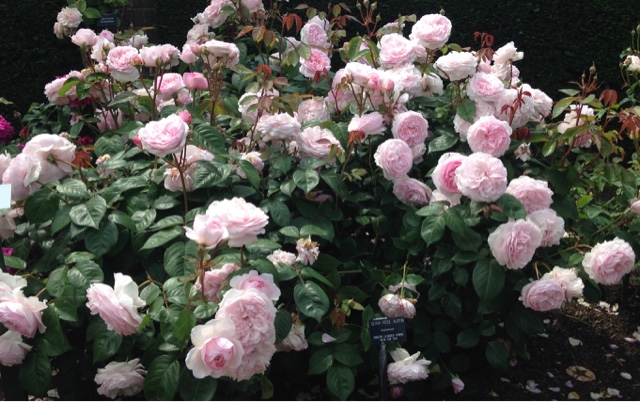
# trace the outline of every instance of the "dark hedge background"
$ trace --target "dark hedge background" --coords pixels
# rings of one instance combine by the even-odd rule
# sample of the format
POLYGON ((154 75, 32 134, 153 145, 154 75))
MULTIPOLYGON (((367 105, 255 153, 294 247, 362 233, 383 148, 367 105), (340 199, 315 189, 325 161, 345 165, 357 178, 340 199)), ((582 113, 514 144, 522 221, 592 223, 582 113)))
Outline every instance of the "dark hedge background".
MULTIPOLYGON (((436 13, 443 7, 454 28, 451 40, 463 46, 476 47, 472 34, 477 31, 492 33, 496 38, 496 48, 512 40, 519 49, 525 52, 525 58, 517 64, 526 82, 545 91, 553 98, 558 98, 558 89, 569 87, 567 81, 575 80, 595 62, 600 80, 605 87, 620 88, 622 84, 619 71, 619 53, 630 44, 630 30, 640 22, 640 10, 637 0, 586 0, 578 3, 559 0, 484 0, 480 2, 465 0, 378 0, 378 7, 385 22, 390 21, 399 15, 415 13, 418 17, 428 13, 436 13)), ((24 0, 18 1, 0 0, 0 13, 3 17, 3 23, 0 27, 0 95, 16 103, 14 107, 0 106, 0 113, 6 116, 16 110, 24 113, 32 102, 42 102, 46 100, 43 94, 44 85, 57 77, 81 66, 78 52, 69 40, 58 40, 51 31, 58 11, 66 4, 66 0, 24 0)), ((192 25, 190 18, 206 7, 207 0, 154 0, 157 11, 157 33, 160 38, 182 48, 186 32, 192 25)), ((306 4, 326 10, 328 1, 310 0, 306 4)), ((305 2, 301 0, 291 0, 287 5, 292 6, 305 2)), ((354 6, 356 2, 344 0, 347 5, 354 6)))

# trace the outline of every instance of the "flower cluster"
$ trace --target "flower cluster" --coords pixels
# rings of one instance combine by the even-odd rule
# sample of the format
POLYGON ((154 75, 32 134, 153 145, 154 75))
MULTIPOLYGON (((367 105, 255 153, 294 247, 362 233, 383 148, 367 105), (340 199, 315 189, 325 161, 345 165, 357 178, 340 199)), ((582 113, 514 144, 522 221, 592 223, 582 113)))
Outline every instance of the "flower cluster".
POLYGON ((552 271, 544 274, 543 277, 524 286, 521 292, 520 300, 522 300, 524 306, 537 311, 547 311, 560 308, 565 302, 582 296, 584 285, 582 281, 578 276, 575 268, 567 269, 555 267, 552 271))

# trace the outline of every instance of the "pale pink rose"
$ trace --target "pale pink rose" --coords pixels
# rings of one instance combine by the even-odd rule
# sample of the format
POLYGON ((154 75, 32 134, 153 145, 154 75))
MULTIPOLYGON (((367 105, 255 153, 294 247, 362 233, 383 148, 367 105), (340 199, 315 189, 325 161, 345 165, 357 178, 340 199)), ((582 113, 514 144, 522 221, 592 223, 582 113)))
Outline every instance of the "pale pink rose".
POLYGON ((96 42, 92 48, 91 58, 99 63, 103 63, 107 61, 108 55, 111 49, 115 48, 115 45, 113 41, 103 37, 99 36, 96 42))
POLYGON ((522 95, 519 99, 519 89, 510 88, 504 90, 498 99, 495 104, 496 108, 495 118, 508 122, 513 129, 516 129, 525 125, 530 120, 533 118, 536 112, 534 99, 525 93, 530 91, 522 91, 522 95))
POLYGON ((441 192, 446 195, 453 194, 459 194, 460 192, 455 181, 456 171, 461 164, 467 157, 467 156, 458 153, 450 152, 449 153, 445 153, 440 157, 436 166, 431 176, 435 187, 441 192))
POLYGON ((24 210, 21 208, 15 208, 10 211, 0 216, 0 239, 8 239, 13 237, 16 226, 15 221, 15 217, 23 215, 20 211, 24 210))
MULTIPOLYGON (((452 193, 445 193, 437 189, 432 192, 432 196, 430 202, 430 203, 439 202, 446 202, 450 205, 448 207, 454 206, 460 204, 461 196, 463 196, 459 193, 456 194, 452 193)), ((445 210, 447 207, 445 205, 445 210)))
POLYGON ((550 208, 552 201, 553 191, 549 189, 548 184, 546 181, 534 179, 527 176, 521 176, 512 180, 507 187, 506 193, 512 195, 521 202, 527 214, 542 209, 550 208))
MULTIPOLYGON (((262 171, 264 167, 264 163, 262 160, 260 152, 257 151, 247 152, 240 154, 239 160, 247 161, 251 163, 254 168, 259 172, 263 172, 262 171)), ((235 173, 242 178, 246 179, 247 177, 243 170, 237 166, 234 169, 235 173)))
POLYGON ((310 236, 306 238, 301 238, 297 240, 296 244, 296 248, 298 255, 296 261, 306 265, 313 265, 317 259, 320 253, 319 248, 317 242, 312 242, 310 236))
POLYGON ((78 46, 93 47, 97 41, 98 37, 94 31, 90 29, 83 28, 78 30, 77 30, 75 34, 71 37, 71 42, 78 46))
POLYGON ((600 284, 609 285, 613 285, 619 282, 625 274, 629 274, 635 263, 635 254, 629 243, 617 237, 613 240, 596 244, 593 249, 585 254, 582 264, 586 273, 595 281, 600 284))
POLYGON ((53 26, 53 32, 55 36, 59 39, 63 39, 65 36, 66 30, 67 30, 60 22, 56 22, 53 26))
POLYGON ((530 145, 529 143, 524 142, 519 145, 519 146, 514 153, 516 157, 516 159, 520 159, 523 163, 529 160, 531 156, 531 152, 530 145))
POLYGON ((107 29, 104 29, 100 32, 99 37, 102 38, 109 40, 107 41, 113 42, 115 41, 115 37, 113 33, 107 29))
POLYGON ((509 124, 492 116, 485 116, 480 118, 470 126, 467 132, 467 141, 470 147, 473 152, 483 152, 491 155, 497 157, 503 156, 510 144, 512 130, 509 124))
POLYGON ((296 261, 296 255, 290 252, 282 250, 276 250, 271 254, 265 257, 275 265, 273 266, 279 267, 279 264, 282 264, 286 266, 293 266, 296 261))
POLYGON ((329 129, 325 129, 318 126, 313 126, 302 130, 297 137, 297 143, 299 151, 302 157, 321 159, 328 161, 331 155, 332 149, 334 147, 340 152, 344 151, 340 143, 329 129))
POLYGON ((464 382, 458 377, 453 377, 455 378, 452 378, 451 382, 454 393, 457 394, 464 390, 465 386, 464 382))
MULTIPOLYGON (((570 105, 570 112, 565 114, 564 119, 557 127, 558 133, 565 133, 570 128, 583 125, 588 122, 592 122, 594 118, 594 111, 591 107, 584 105, 580 108, 575 105, 570 105), (578 117, 578 112, 580 113, 578 117)), ((586 133, 581 135, 574 137, 573 146, 578 147, 589 147, 591 144, 591 133, 586 133)))
POLYGON ((222 11, 222 7, 234 7, 234 6, 231 0, 212 0, 209 6, 206 7, 202 14, 198 14, 197 19, 199 23, 208 25, 212 28, 216 28, 222 25, 227 19, 231 11, 222 11))
POLYGON ((184 148, 189 131, 189 127, 178 115, 174 114, 161 120, 149 122, 147 125, 139 130, 137 135, 141 142, 142 148, 152 154, 162 158, 169 154, 179 152, 184 148))
POLYGON ((431 197, 431 189, 425 184, 418 180, 406 177, 402 177, 394 181, 393 192, 396 197, 404 204, 414 206, 418 208, 429 204, 431 197))
POLYGON ((31 346, 23 342, 22 341, 22 337, 19 333, 9 330, 0 336, 0 365, 7 366, 8 367, 21 364, 26 356, 26 355, 32 348, 31 346))
POLYGON ((425 359, 426 358, 419 359, 420 351, 411 356, 406 349, 400 348, 397 348, 389 353, 395 361, 387 365, 387 374, 389 381, 389 383, 393 385, 401 383, 403 384, 412 381, 423 380, 427 378, 429 373, 428 366, 431 362, 425 359))
POLYGON ((39 134, 31 139, 24 147, 22 153, 30 156, 35 160, 39 161, 42 168, 38 181, 44 184, 72 175, 73 171, 72 164, 75 157, 75 151, 76 147, 67 139, 59 135, 49 134, 39 134))
POLYGON ((168 44, 157 45, 140 48, 139 56, 145 66, 151 68, 172 66, 177 65, 180 53, 178 49, 173 46, 168 44))
POLYGON ((565 292, 561 285, 557 281, 550 279, 539 279, 541 280, 534 281, 524 286, 522 290, 520 299, 522 300, 524 306, 533 310, 543 312, 561 308, 565 301, 565 292))
POLYGON ((232 288, 225 293, 216 314, 216 319, 230 319, 235 325, 235 336, 245 348, 251 347, 262 343, 271 340, 272 346, 275 340, 275 330, 274 323, 276 310, 268 296, 256 289, 251 288, 242 290, 232 288))
MULTIPOLYGON (((474 116, 474 122, 478 120, 482 117, 489 116, 493 116, 496 114, 496 110, 492 103, 481 101, 477 101, 475 104, 476 108, 476 112, 474 116)), ((457 111, 454 120, 454 129, 460 136, 461 141, 466 141, 467 139, 468 130, 472 123, 465 120, 461 118, 457 111)))
POLYGON ((146 35, 140 35, 136 34, 131 37, 128 42, 134 47, 139 48, 140 48, 148 44, 148 36, 146 35))
POLYGON ((429 97, 438 95, 442 95, 444 92, 444 84, 441 77, 440 77, 434 73, 430 73, 422 75, 421 90, 422 92, 418 94, 429 97))
POLYGON ((347 128, 349 132, 358 131, 362 132, 366 136, 373 135, 382 134, 385 128, 384 119, 380 113, 376 112, 372 112, 361 116, 354 116, 351 120, 347 128))
POLYGON ((154 85, 154 89, 161 99, 166 100, 172 99, 179 91, 185 87, 184 83, 180 74, 174 73, 166 73, 161 76, 157 78, 154 85))
POLYGON ((316 15, 315 16, 309 19, 307 23, 308 24, 316 24, 322 27, 328 32, 331 30, 331 26, 330 21, 325 18, 321 18, 320 16, 316 15))
POLYGON ((82 15, 80 11, 76 8, 68 7, 64 7, 57 15, 57 21, 63 26, 67 28, 77 28, 82 21, 82 15))
POLYGON ((553 100, 547 95, 542 91, 538 89, 532 88, 531 92, 534 103, 535 112, 540 118, 544 118, 551 114, 553 104, 553 100))
POLYGON ((240 247, 257 241, 257 235, 265 233, 264 227, 268 224, 269 218, 261 209, 241 198, 233 197, 235 198, 212 202, 207 209, 206 214, 219 219, 227 229, 229 234, 228 243, 230 247, 240 247))
POLYGON ((379 46, 379 61, 382 67, 386 69, 390 69, 412 63, 416 60, 416 55, 414 51, 414 46, 412 42, 401 35, 397 33, 392 33, 383 36, 380 41, 379 46))
POLYGON ((625 59, 623 63, 626 67, 629 72, 634 73, 640 73, 640 58, 636 55, 630 55, 625 58, 625 59))
POLYGON ((256 130, 261 133, 261 140, 265 142, 274 141, 274 140, 289 141, 294 140, 300 132, 301 125, 298 120, 287 113, 278 113, 273 115, 269 114, 265 114, 261 116, 257 123, 256 130))
POLYGON ((330 46, 327 33, 323 27, 318 24, 308 22, 304 25, 300 31, 300 40, 301 42, 313 47, 321 48, 321 50, 328 49, 330 46))
POLYGON ((238 64, 239 60, 240 52, 238 48, 235 44, 212 39, 202 44, 203 52, 203 59, 208 65, 212 66, 218 62, 223 62, 226 67, 230 68, 238 64))
POLYGON ((577 275, 576 269, 574 268, 567 269, 555 266, 552 271, 544 274, 541 280, 550 279, 554 280, 561 285, 565 292, 565 297, 567 301, 571 300, 573 298, 578 298, 582 296, 584 287, 583 281, 577 275))
POLYGON ((0 290, 0 322, 8 329, 29 338, 33 338, 38 330, 42 334, 46 328, 42 321, 42 311, 47 308, 46 303, 42 302, 35 296, 25 297, 20 288, 13 289, 10 293, 4 286, 0 290))
POLYGON ((42 168, 40 161, 27 154, 20 154, 13 158, 5 171, 3 172, 2 179, 2 184, 11 184, 11 200, 17 201, 25 198, 42 186, 38 181, 42 168))
POLYGON ((221 291, 226 282, 229 275, 230 274, 240 269, 239 265, 228 263, 221 266, 221 267, 206 271, 204 275, 204 291, 202 288, 199 277, 196 282, 196 288, 201 291, 208 300, 215 303, 219 303, 221 299, 221 291))
POLYGON ((242 4, 248 9, 251 14, 260 10, 264 10, 264 6, 263 5, 262 0, 242 0, 242 4))
POLYGON ((102 132, 115 129, 119 127, 123 124, 123 116, 119 109, 113 110, 104 110, 96 108, 95 112, 95 116, 98 120, 96 124, 99 130, 102 132))
POLYGON ((378 147, 374 155, 374 159, 377 166, 381 168, 386 179, 393 180, 405 176, 412 169, 414 156, 412 151, 405 141, 398 139, 388 139, 378 147))
POLYGON ((276 301, 279 299, 281 292, 277 285, 274 282, 272 274, 264 273, 260 274, 255 270, 251 270, 249 273, 233 277, 230 281, 231 288, 242 290, 254 288, 263 293, 272 300, 276 301))
POLYGON ((270 90, 268 91, 261 91, 260 93, 252 92, 247 92, 241 96, 238 100, 238 110, 241 114, 244 119, 249 121, 253 123, 258 119, 258 112, 262 110, 260 107, 256 108, 251 106, 258 104, 259 101, 264 102, 264 99, 268 100, 273 98, 279 96, 279 92, 276 90, 270 90), (249 111, 250 107, 253 110, 249 111))
POLYGON ((559 217, 555 211, 549 208, 545 208, 527 214, 527 220, 532 222, 537 225, 543 235, 541 247, 545 247, 553 245, 560 245, 560 240, 564 235, 565 232, 564 227, 564 222, 563 218, 559 217))
POLYGON ((208 82, 206 77, 202 73, 196 72, 185 72, 182 77, 185 87, 190 89, 194 89, 203 90, 208 88, 208 82))
POLYGON ((191 50, 191 47, 189 43, 186 43, 183 47, 183 48, 180 55, 180 60, 187 64, 191 64, 195 63, 198 59, 197 55, 191 50))
POLYGON ((427 149, 425 144, 423 142, 412 147, 411 148, 413 156, 413 164, 415 165, 420 164, 423 160, 423 155, 426 153, 427 149))
POLYGON ((290 332, 281 342, 276 345, 276 350, 279 351, 289 352, 290 351, 300 351, 304 350, 308 348, 308 344, 307 340, 305 336, 305 325, 297 318, 293 320, 290 332))
POLYGON ((501 160, 483 152, 476 152, 465 158, 456 170, 455 175, 455 183, 460 192, 472 200, 478 202, 494 202, 506 191, 507 183, 507 171, 501 160))
POLYGON ((296 119, 301 123, 305 123, 311 121, 317 120, 322 121, 326 121, 330 120, 330 112, 324 99, 320 100, 314 99, 309 99, 300 103, 296 116, 296 119))
POLYGON ((413 64, 407 64, 379 73, 383 73, 379 80, 380 84, 380 90, 393 90, 395 99, 399 102, 406 103, 402 94, 406 94, 412 97, 417 95, 422 91, 423 75, 413 64), (385 87, 389 81, 393 83, 392 87, 385 87))
POLYGON ((264 373, 270 364, 272 357, 276 351, 275 342, 275 331, 270 339, 269 339, 256 345, 250 346, 245 346, 245 350, 242 364, 235 370, 229 374, 229 377, 237 381, 248 380, 257 374, 259 375, 264 373))
POLYGON ((106 64, 109 68, 112 77, 117 80, 123 82, 131 82, 137 80, 140 76, 139 72, 135 65, 139 55, 138 49, 131 46, 119 46, 110 50, 107 57, 106 64))
MULTIPOLYGON (((350 62, 345 65, 344 69, 343 74, 351 79, 353 83, 363 88, 367 88, 369 80, 378 76, 378 72, 372 67, 368 65, 362 63, 354 62, 350 62)), ((337 82, 340 82, 340 80, 336 81, 339 76, 338 76, 337 72, 333 81, 334 87, 337 82)))
POLYGON ((301 60, 299 69, 301 74, 306 77, 313 79, 317 73, 329 72, 331 65, 330 59, 327 54, 317 49, 313 48, 311 50, 311 54, 308 59, 301 60))
MULTIPOLYGON (((205 41, 209 39, 208 32, 209 34, 209 26, 206 24, 195 24, 187 33, 187 37, 186 44, 197 43, 201 41, 201 40, 205 41)), ((188 47, 186 45, 183 49, 188 47)))
POLYGON ((523 57, 523 52, 518 52, 515 46, 513 40, 495 51, 492 59, 495 64, 507 64, 511 62, 520 61, 523 57))
POLYGON ((93 283, 87 290, 87 306, 90 310, 92 315, 99 314, 106 324, 108 329, 123 335, 131 335, 136 333, 138 326, 142 323, 142 319, 137 309, 143 307, 147 304, 139 297, 137 284, 133 281, 131 277, 120 273, 114 273, 115 284, 113 288, 103 283, 93 283))
POLYGON ((17 289, 21 289, 27 286, 27 281, 20 276, 7 273, 0 271, 0 292, 4 292, 10 294, 17 289))
POLYGON ((413 111, 408 111, 406 112, 395 115, 394 118, 391 130, 394 138, 400 139, 405 142, 411 147, 424 143, 428 135, 428 123, 421 113, 413 111))
POLYGON ((503 83, 496 75, 483 72, 476 72, 471 78, 467 86, 467 93, 470 99, 476 101, 481 100, 487 102, 493 102, 498 99, 505 88, 503 83))
POLYGON ((115 399, 120 396, 131 396, 136 394, 143 390, 145 377, 147 373, 138 358, 123 362, 117 362, 113 361, 109 363, 103 368, 98 369, 94 381, 100 386, 97 391, 99 394, 115 399))
POLYGON ((476 73, 477 59, 472 53, 452 51, 438 58, 434 64, 442 76, 449 79, 451 81, 456 81, 464 79, 476 73))
MULTIPOLYGON (((187 145, 180 154, 174 154, 174 163, 177 161, 182 164, 184 183, 184 189, 188 192, 193 190, 195 185, 193 176, 196 170, 198 160, 203 160, 208 161, 212 160, 214 156, 209 151, 201 149, 192 145, 187 145)), ((171 165, 166 165, 167 167, 164 174, 165 178, 164 183, 166 189, 170 191, 183 191, 183 184, 179 169, 176 167, 170 167, 171 165)))
POLYGON ((65 96, 60 96, 59 93, 67 79, 67 77, 65 76, 61 78, 57 78, 51 82, 45 85, 44 93, 47 98, 49 102, 58 105, 65 105, 69 103, 70 99, 69 92, 65 92, 65 96))
POLYGON ((509 269, 520 269, 525 267, 532 259, 536 250, 540 246, 542 239, 542 233, 534 223, 521 219, 514 221, 510 221, 499 226, 490 234, 487 240, 492 254, 497 262, 509 269))
POLYGON ((409 37, 428 49, 434 50, 443 47, 449 39, 451 33, 452 27, 451 21, 447 18, 439 14, 429 14, 421 17, 413 26, 409 37))
POLYGON ((203 378, 209 376, 214 378, 218 378, 224 376, 229 376, 243 363, 243 359, 245 352, 243 346, 236 336, 235 326, 233 322, 228 319, 216 318, 209 321, 205 324, 195 326, 191 331, 191 341, 194 346, 188 353, 185 360, 186 366, 192 371, 194 378, 203 378))
POLYGON ((203 246, 207 249, 211 249, 216 247, 222 242, 228 238, 228 231, 219 220, 216 219, 205 214, 199 214, 194 217, 193 229, 185 226, 186 236, 190 239, 203 246))
POLYGON ((630 201, 630 208, 633 213, 640 216, 640 199, 636 198, 631 200, 630 201))
POLYGON ((387 317, 393 318, 394 317, 402 317, 410 319, 415 317, 416 309, 413 303, 406 299, 402 298, 395 294, 390 293, 382 296, 379 300, 378 305, 382 313, 387 317))

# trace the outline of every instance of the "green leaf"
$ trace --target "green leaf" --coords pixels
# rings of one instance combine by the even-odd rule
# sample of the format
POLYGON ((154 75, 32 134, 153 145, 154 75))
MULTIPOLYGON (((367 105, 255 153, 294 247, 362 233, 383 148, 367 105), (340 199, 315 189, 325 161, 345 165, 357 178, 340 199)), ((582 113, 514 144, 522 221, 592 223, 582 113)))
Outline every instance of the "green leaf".
POLYGON ((217 380, 208 376, 201 379, 194 378, 192 371, 185 367, 181 371, 179 383, 179 393, 182 400, 187 401, 212 401, 217 389, 217 380))
POLYGON ((25 269, 27 267, 27 263, 23 260, 20 258, 16 256, 4 255, 4 262, 6 266, 14 269, 21 270, 25 269))
POLYGON ((88 194, 86 185, 81 181, 76 179, 72 179, 68 178, 56 186, 56 190, 61 194, 68 197, 75 198, 82 198, 87 196, 88 194))
POLYGON ((104 275, 100 266, 91 260, 81 260, 76 263, 75 267, 69 270, 67 276, 70 284, 77 288, 86 289, 93 283, 99 283, 104 281, 104 275))
POLYGON ((247 160, 239 160, 238 163, 240 167, 245 174, 249 182, 255 189, 259 189, 261 179, 260 174, 256 168, 247 160))
POLYGON ((444 134, 437 137, 430 142, 429 141, 428 152, 429 154, 444 151, 449 149, 453 147, 459 140, 458 138, 452 135, 444 135, 444 134))
POLYGON ((497 296, 503 290, 506 276, 505 268, 504 268, 494 260, 481 260, 476 265, 473 271, 472 280, 474 288, 481 300, 488 300, 497 296))
POLYGON ((113 356, 118 350, 122 344, 123 336, 112 330, 107 330, 106 327, 97 333, 94 340, 93 351, 93 360, 94 364, 98 362, 106 360, 113 356))
POLYGON ((154 201, 153 205, 155 209, 160 210, 167 210, 172 208, 181 204, 181 201, 180 201, 173 197, 166 195, 165 196, 161 196, 157 199, 154 201))
POLYGON ((157 212, 153 209, 148 209, 144 211, 135 211, 131 218, 135 225, 135 230, 139 233, 147 229, 151 224, 155 220, 157 212))
POLYGON ((49 358, 47 356, 44 350, 36 349, 28 354, 20 366, 18 377, 22 388, 30 394, 39 397, 45 396, 51 382, 51 374, 52 372, 49 358))
POLYGON ((328 370, 326 380, 329 391, 335 396, 341 400, 346 400, 353 391, 355 386, 355 378, 351 368, 336 364, 331 366, 328 370))
POLYGON ((331 288, 335 288, 333 284, 324 276, 315 270, 309 267, 304 267, 301 272, 301 276, 305 279, 314 279, 318 281, 323 283, 331 288))
POLYGON ((174 227, 169 229, 163 230, 154 234, 146 241, 141 250, 152 249, 157 248, 169 242, 184 233, 184 229, 181 227, 174 227))
POLYGON ((330 349, 328 347, 324 347, 317 350, 311 355, 309 362, 309 370, 308 374, 311 375, 324 373, 326 371, 333 365, 334 359, 330 349))
POLYGON ((520 219, 524 219, 526 215, 525 209, 519 200, 512 195, 505 193, 495 203, 501 208, 503 213, 509 218, 513 218, 515 220, 520 219))
POLYGON ((168 247, 165 252, 163 262, 165 272, 172 277, 193 275, 196 269, 194 262, 190 261, 189 258, 194 259, 198 256, 196 254, 197 244, 194 242, 190 241, 185 244, 182 242, 177 242, 168 247))
POLYGON ((196 323, 196 318, 193 312, 188 309, 189 308, 184 308, 181 312, 176 322, 173 327, 173 332, 176 337, 177 338, 182 341, 189 339, 192 329, 196 323))
POLYGON ((452 232, 457 233, 463 233, 467 226, 455 207, 447 209, 444 213, 444 218, 445 224, 452 232))
POLYGON ((333 225, 330 221, 326 220, 316 220, 311 224, 306 224, 300 228, 300 236, 305 237, 315 235, 329 241, 333 241, 335 234, 334 230, 333 225))
POLYGON ((58 298, 53 303, 49 304, 54 308, 56 313, 60 319, 71 322, 77 322, 78 320, 77 307, 69 301, 62 299, 58 298))
POLYGON ((100 11, 94 8, 86 8, 84 12, 82 12, 83 16, 87 18, 94 19, 100 18, 102 16, 101 15, 100 11))
POLYGON ((69 215, 72 206, 67 204, 68 205, 62 205, 56 212, 53 218, 51 225, 51 234, 54 235, 62 230, 68 226, 71 222, 69 215))
POLYGON ((227 153, 225 136, 217 129, 207 124, 203 124, 194 129, 194 140, 196 145, 200 144, 204 146, 208 150, 214 153, 227 153))
POLYGON ((116 225, 109 221, 101 222, 101 226, 100 230, 91 230, 86 236, 84 241, 86 249, 97 257, 107 254, 117 243, 118 239, 118 230, 116 225))
POLYGON ((364 363, 364 361, 354 346, 348 343, 341 343, 335 345, 332 353, 334 360, 339 362, 347 366, 354 367, 364 363))
POLYGON ((272 201, 268 203, 269 212, 273 221, 277 224, 282 227, 286 227, 290 222, 291 214, 289 209, 286 204, 280 201, 272 201))
POLYGON ((27 197, 24 207, 24 212, 29 222, 34 223, 38 223, 45 222, 52 218, 53 218, 59 207, 60 199, 57 193, 48 188, 41 188, 27 197))
POLYGON ((127 106, 131 102, 138 99, 139 95, 133 92, 124 91, 118 94, 108 105, 109 108, 113 108, 121 106, 127 106))
POLYGON ((276 343, 278 343, 288 336, 291 330, 293 322, 292 321, 291 315, 288 311, 284 310, 278 310, 276 314, 275 320, 274 324, 276 332, 276 343))
POLYGON ((274 387, 271 381, 264 375, 260 375, 261 391, 261 398, 264 400, 270 399, 273 397, 274 391, 274 387))
POLYGON ((42 337, 42 348, 49 357, 53 357, 58 356, 72 349, 72 348, 60 324, 58 315, 56 313, 55 309, 51 305, 43 311, 42 318, 43 324, 45 325, 46 329, 42 337))
POLYGON ((441 239, 444 233, 445 223, 445 219, 441 216, 433 215, 425 218, 422 224, 421 229, 421 236, 428 246, 433 244, 441 239))
POLYGON ((160 220, 149 228, 149 230, 160 230, 165 229, 176 226, 184 226, 184 218, 179 215, 172 215, 164 218, 160 220))
POLYGON ((114 155, 121 152, 125 149, 124 144, 122 139, 119 135, 105 136, 100 137, 95 144, 95 152, 97 156, 110 155, 114 155))
POLYGON ((144 393, 146 398, 150 400, 164 400, 166 401, 173 400, 178 389, 178 385, 180 370, 180 363, 172 357, 166 355, 162 355, 153 360, 148 369, 144 384, 144 393))
POLYGON ((329 308, 329 300, 323 289, 317 284, 311 281, 306 281, 304 284, 300 283, 296 284, 294 291, 294 299, 298 308, 300 309, 301 313, 309 317, 316 319, 316 321, 321 322, 322 318, 327 312, 329 308))
POLYGON ((293 175, 293 179, 297 187, 301 189, 306 193, 308 193, 314 189, 319 183, 319 174, 314 170, 296 170, 293 175))
POLYGON ((568 98, 564 98, 557 102, 553 108, 552 119, 554 119, 564 112, 567 107, 577 99, 574 97, 570 97, 568 98))
POLYGON ((474 123, 476 111, 475 103, 470 99, 466 99, 462 104, 458 105, 457 110, 457 114, 464 120, 470 123, 474 123))
POLYGON ((95 229, 99 229, 99 224, 106 212, 107 206, 106 201, 100 195, 94 195, 90 200, 83 204, 73 206, 70 212, 70 219, 75 224, 82 227, 91 227, 95 229))
POLYGON ((485 354, 487 359, 491 366, 497 369, 502 370, 508 370, 509 366, 509 353, 503 343, 497 340, 493 340, 486 345, 485 350, 485 354))
POLYGON ((342 179, 340 175, 334 172, 330 171, 321 171, 320 176, 325 183, 340 197, 343 198, 347 197, 349 192, 348 188, 342 179))
POLYGON ((458 333, 456 346, 463 348, 472 348, 476 346, 479 342, 480 336, 477 330, 473 328, 467 328, 458 333))

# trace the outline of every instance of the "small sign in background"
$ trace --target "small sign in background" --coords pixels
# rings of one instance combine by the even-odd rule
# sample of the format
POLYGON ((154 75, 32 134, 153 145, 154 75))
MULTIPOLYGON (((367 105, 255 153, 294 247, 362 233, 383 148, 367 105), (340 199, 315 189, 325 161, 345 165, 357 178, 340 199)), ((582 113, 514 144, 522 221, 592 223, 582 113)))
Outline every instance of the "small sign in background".
POLYGON ((384 317, 380 318, 376 318, 369 321, 369 328, 372 341, 373 344, 387 344, 395 342, 403 342, 407 340, 405 321, 404 317, 399 317, 389 318, 384 317))

